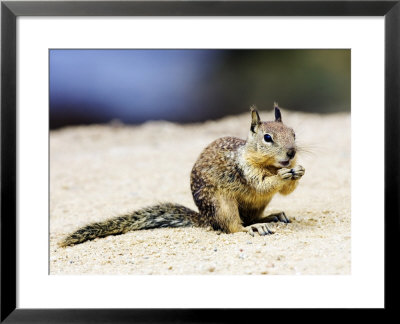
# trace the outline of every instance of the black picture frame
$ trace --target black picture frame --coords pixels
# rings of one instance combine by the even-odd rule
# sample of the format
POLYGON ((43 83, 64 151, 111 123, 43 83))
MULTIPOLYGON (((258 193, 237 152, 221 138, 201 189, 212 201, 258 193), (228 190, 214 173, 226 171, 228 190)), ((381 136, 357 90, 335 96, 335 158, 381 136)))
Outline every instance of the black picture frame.
MULTIPOLYGON (((399 140, 400 114, 400 0, 390 1, 284 1, 261 0, 257 1, 181 1, 1 1, 1 8, 1 318, 1 322, 10 323, 83 323, 172 322, 176 323, 221 322, 240 322, 240 315, 245 315, 249 321, 255 317, 266 320, 277 312, 269 310, 232 310, 222 309, 208 310, 102 309, 24 309, 16 308, 17 293, 16 278, 16 214, 17 210, 16 137, 17 132, 16 115, 16 19, 19 16, 384 16, 385 22, 385 103, 384 107, 385 121, 385 178, 385 310, 396 309, 395 300, 390 298, 398 285, 398 270, 389 264, 398 254, 396 242, 399 232, 400 223, 399 182, 400 178, 398 169, 400 150, 399 140)), ((379 115, 381 107, 376 107, 379 115)))

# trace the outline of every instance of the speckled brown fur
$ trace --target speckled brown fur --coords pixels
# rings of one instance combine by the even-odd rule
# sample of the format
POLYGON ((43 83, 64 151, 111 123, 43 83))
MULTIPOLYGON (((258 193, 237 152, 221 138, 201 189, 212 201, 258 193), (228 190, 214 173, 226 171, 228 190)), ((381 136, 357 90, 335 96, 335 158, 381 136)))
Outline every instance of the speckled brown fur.
POLYGON ((215 140, 205 148, 193 166, 190 179, 193 198, 200 212, 196 212, 178 204, 165 203, 141 209, 128 214, 98 223, 89 224, 66 237, 59 245, 63 247, 80 243, 96 238, 125 233, 129 231, 161 227, 210 226, 214 229, 229 233, 241 231, 246 231, 253 235, 255 229, 261 236, 272 233, 264 223, 273 220, 288 222, 284 212, 264 217, 264 210, 276 193, 289 194, 296 188, 298 181, 304 173, 304 168, 296 164, 296 148, 294 131, 283 124, 279 108, 275 103, 275 121, 261 122, 257 110, 252 106, 251 111, 252 120, 247 140, 231 137, 226 137, 215 140), (270 136, 271 141, 265 139, 266 133, 270 136))

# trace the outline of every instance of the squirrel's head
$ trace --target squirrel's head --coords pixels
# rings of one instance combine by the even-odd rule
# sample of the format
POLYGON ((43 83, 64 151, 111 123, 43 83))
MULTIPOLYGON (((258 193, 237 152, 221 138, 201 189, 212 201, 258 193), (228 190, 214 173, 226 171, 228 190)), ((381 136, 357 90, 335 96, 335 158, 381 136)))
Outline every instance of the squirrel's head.
POLYGON ((273 166, 277 168, 287 167, 291 167, 295 164, 296 151, 295 134, 293 129, 283 124, 280 110, 277 103, 274 103, 274 108, 275 120, 273 121, 262 122, 256 109, 253 105, 250 109, 251 111, 251 125, 249 134, 247 140, 247 145, 248 151, 247 158, 251 160, 251 162, 262 166, 273 166))

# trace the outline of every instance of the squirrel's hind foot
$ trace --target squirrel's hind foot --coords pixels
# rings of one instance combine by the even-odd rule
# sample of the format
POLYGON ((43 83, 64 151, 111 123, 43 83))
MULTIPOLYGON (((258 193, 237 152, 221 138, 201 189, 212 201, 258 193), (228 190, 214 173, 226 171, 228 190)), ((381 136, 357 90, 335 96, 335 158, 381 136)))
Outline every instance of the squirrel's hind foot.
POLYGON ((269 235, 274 233, 275 232, 271 231, 265 223, 256 223, 258 224, 253 224, 244 228, 247 233, 254 237, 255 233, 253 232, 256 231, 258 232, 260 236, 269 235))
POLYGON ((263 222, 278 222, 289 223, 291 222, 289 218, 288 218, 284 212, 278 212, 269 215, 262 219, 263 222))

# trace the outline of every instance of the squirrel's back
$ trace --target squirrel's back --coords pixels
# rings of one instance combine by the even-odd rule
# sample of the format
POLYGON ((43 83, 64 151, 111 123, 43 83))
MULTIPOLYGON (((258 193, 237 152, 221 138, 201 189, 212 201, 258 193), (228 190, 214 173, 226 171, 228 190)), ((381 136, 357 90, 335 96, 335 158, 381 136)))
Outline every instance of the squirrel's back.
POLYGON ((242 139, 234 137, 224 137, 216 140, 209 144, 202 152, 192 168, 191 177, 191 190, 194 195, 198 189, 206 184, 208 189, 220 187, 243 180, 241 177, 242 172, 238 163, 240 149, 245 147, 246 141, 242 139))

